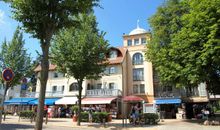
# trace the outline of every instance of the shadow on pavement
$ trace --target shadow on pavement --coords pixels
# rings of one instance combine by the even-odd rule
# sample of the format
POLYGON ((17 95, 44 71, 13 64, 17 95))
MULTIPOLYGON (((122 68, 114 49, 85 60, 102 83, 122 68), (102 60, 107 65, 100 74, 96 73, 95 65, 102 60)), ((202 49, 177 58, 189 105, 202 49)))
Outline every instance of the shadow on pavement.
POLYGON ((27 125, 21 124, 1 124, 0 126, 0 130, 15 130, 19 129, 23 130, 30 129, 34 129, 34 126, 27 125))

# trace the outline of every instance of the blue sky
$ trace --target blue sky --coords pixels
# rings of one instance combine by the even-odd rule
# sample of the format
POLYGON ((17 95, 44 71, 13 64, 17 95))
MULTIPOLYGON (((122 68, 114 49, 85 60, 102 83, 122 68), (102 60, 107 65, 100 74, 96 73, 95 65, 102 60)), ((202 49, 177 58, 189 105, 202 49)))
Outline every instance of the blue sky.
MULTIPOLYGON (((137 24, 137 20, 139 19, 139 26, 147 30, 150 29, 147 19, 155 13, 158 6, 159 6, 165 1, 163 0, 100 0, 100 4, 103 8, 95 8, 95 14, 97 18, 98 26, 99 29, 106 32, 107 33, 105 38, 108 40, 112 47, 113 46, 122 46, 122 37, 123 33, 127 34, 131 31, 136 28, 137 24)), ((10 40, 12 37, 17 25, 19 25, 19 23, 12 19, 9 5, 6 4, 2 2, 0 2, 0 45, 4 39, 10 40)), ((32 58, 35 58, 37 54, 36 50, 40 52, 41 52, 40 45, 37 39, 32 39, 30 34, 24 34, 25 44, 26 42, 25 47, 31 55, 32 58)))

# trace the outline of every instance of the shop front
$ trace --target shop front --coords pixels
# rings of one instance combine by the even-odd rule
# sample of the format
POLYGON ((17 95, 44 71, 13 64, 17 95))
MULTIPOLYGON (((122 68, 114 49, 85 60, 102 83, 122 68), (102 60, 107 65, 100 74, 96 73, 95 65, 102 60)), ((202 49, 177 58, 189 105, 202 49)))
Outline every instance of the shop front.
POLYGON ((160 118, 163 119, 175 119, 179 117, 177 117, 178 113, 179 113, 181 112, 177 111, 181 109, 177 109, 181 107, 181 99, 177 98, 162 98, 164 99, 160 98, 162 99, 156 99, 155 102, 157 110, 160 114, 160 118))
POLYGON ((119 101, 120 99, 116 97, 101 97, 103 98, 99 97, 87 97, 82 99, 82 107, 83 105, 82 109, 85 111, 88 111, 86 110, 90 108, 88 107, 92 107, 95 112, 109 112, 112 117, 113 118, 117 118, 117 116, 120 112, 120 105, 119 101))

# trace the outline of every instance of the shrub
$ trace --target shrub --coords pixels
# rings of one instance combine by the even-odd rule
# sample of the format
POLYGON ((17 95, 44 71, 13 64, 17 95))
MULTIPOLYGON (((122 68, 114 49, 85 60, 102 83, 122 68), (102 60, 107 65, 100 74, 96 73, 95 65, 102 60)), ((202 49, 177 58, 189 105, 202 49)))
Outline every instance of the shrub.
POLYGON ((76 105, 75 105, 71 107, 72 112, 73 112, 76 116, 79 108, 77 105, 76 105))
POLYGON ((35 113, 33 111, 27 110, 25 111, 21 111, 19 114, 20 117, 22 118, 26 118, 30 119, 34 117, 35 113))
POLYGON ((147 124, 157 124, 159 121, 159 115, 155 113, 145 113, 141 115, 141 118, 144 119, 144 123, 147 124))
POLYGON ((89 120, 89 113, 87 112, 81 112, 81 122, 88 122, 89 120))
MULTIPOLYGON (((106 112, 95 112, 93 113, 92 114, 92 122, 99 123, 103 123, 103 120, 104 118, 106 123, 108 120, 108 115, 110 115, 106 112)), ((89 113, 87 112, 82 112, 81 115, 81 121, 84 122, 88 122, 89 120, 89 113)))

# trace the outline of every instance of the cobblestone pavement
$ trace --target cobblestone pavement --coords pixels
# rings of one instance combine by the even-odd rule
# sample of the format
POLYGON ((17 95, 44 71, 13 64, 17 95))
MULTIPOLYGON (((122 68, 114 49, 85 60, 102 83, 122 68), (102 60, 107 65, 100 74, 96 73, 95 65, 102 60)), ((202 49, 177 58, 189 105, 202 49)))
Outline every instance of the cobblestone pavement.
MULTIPOLYGON (((53 119, 49 119, 49 121, 47 125, 43 124, 43 130, 60 130, 65 128, 65 130, 71 130, 75 129, 80 130, 98 130, 96 129, 105 130, 220 130, 220 126, 205 126, 191 120, 190 121, 186 120, 166 120, 163 122, 159 122, 159 125, 151 126, 153 125, 142 126, 138 126, 126 125, 126 127, 122 127, 122 120, 114 120, 110 123, 106 123, 106 125, 95 123, 81 123, 81 126, 77 126, 76 123, 72 123, 72 119, 62 118, 59 119, 55 118, 51 118, 53 119)), ((0 125, 0 130, 33 130, 34 128, 34 122, 32 123, 31 124, 29 120, 22 119, 19 123, 18 118, 19 117, 13 116, 8 116, 6 120, 2 122, 4 123, 0 125)))

